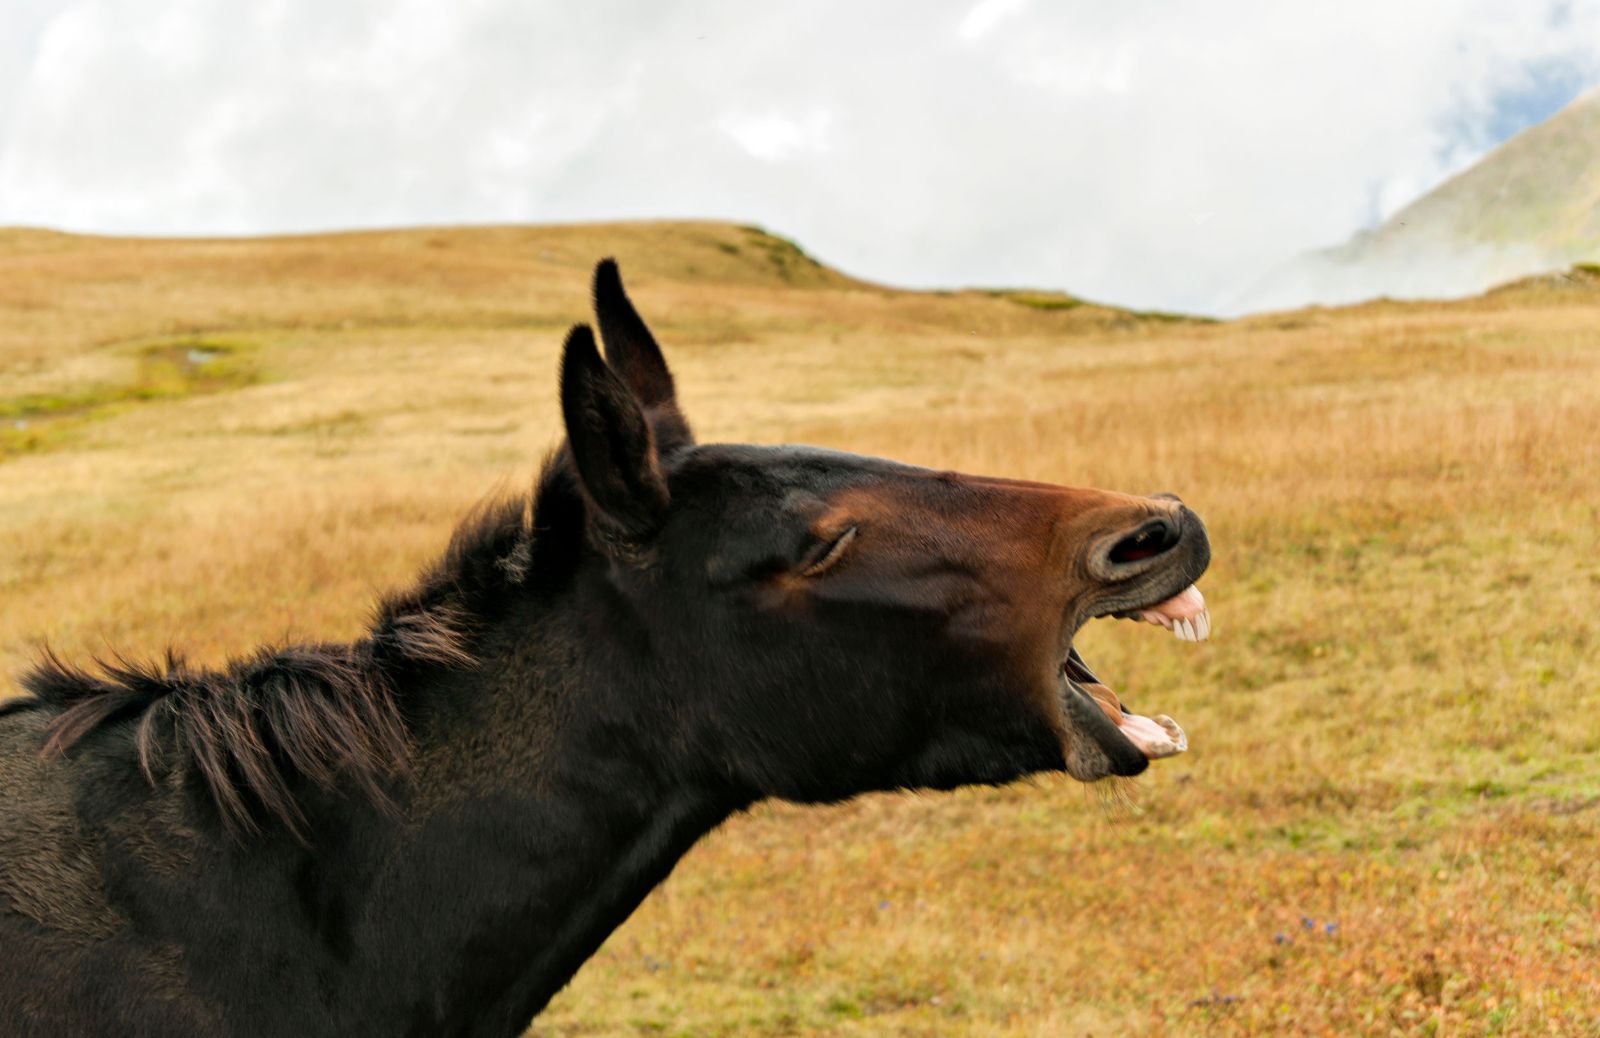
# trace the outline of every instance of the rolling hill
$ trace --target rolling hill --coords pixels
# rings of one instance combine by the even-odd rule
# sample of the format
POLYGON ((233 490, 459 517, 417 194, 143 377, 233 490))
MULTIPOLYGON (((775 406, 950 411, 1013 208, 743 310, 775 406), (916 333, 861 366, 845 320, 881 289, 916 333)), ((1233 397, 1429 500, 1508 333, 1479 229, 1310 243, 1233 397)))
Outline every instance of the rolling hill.
POLYGON ((1243 310, 1273 309, 1313 302, 1340 303, 1381 296, 1396 298, 1441 298, 1468 295, 1512 279, 1600 259, 1600 89, 1586 91, 1551 118, 1512 137, 1471 166, 1398 211, 1379 226, 1338 247, 1305 255, 1277 270, 1245 293, 1235 308, 1243 310))

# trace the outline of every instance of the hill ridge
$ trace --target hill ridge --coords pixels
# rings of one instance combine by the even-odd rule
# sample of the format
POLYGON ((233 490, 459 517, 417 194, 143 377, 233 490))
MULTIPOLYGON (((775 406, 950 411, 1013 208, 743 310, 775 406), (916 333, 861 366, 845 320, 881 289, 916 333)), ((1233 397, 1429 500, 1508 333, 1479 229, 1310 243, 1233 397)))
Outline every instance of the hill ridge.
POLYGON ((1521 131, 1393 214, 1377 227, 1359 232, 1341 245, 1304 254, 1274 270, 1239 295, 1229 310, 1281 309, 1310 303, 1343 304, 1381 296, 1397 298, 1452 298, 1478 294, 1505 282, 1600 259, 1600 84, 1587 89, 1549 119, 1521 131))

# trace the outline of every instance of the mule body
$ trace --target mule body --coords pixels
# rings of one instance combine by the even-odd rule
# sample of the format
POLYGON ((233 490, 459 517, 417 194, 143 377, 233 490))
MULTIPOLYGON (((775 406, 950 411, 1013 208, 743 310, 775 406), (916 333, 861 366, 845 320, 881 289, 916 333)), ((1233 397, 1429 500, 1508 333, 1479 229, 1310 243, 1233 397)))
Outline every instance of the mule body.
POLYGON ((1210 550, 1199 518, 1175 500, 959 475, 811 448, 696 444, 660 352, 607 262, 596 273, 596 303, 606 358, 582 326, 568 338, 560 386, 568 437, 528 497, 482 505, 417 585, 383 602, 369 634, 355 643, 267 649, 219 670, 103 663, 94 673, 48 658, 23 681, 29 695, 0 706, 0 1034, 23 1035, 517 1035, 703 833, 763 797, 826 803, 874 790, 957 787, 1064 769, 1083 780, 1138 772, 1182 735, 1119 707, 1071 649, 1072 634, 1092 616, 1165 614, 1206 567, 1210 550))

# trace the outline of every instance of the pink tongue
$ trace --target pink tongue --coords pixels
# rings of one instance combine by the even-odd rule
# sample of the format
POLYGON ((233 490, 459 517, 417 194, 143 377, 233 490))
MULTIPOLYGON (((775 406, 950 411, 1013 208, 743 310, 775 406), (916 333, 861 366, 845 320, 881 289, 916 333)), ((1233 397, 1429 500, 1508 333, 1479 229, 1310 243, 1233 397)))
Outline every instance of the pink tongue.
POLYGON ((1101 708, 1126 737, 1149 759, 1158 759, 1184 752, 1188 747, 1187 737, 1179 725, 1168 716, 1162 715, 1153 718, 1131 713, 1124 709, 1114 691, 1101 683, 1082 686, 1099 704, 1101 708))
POLYGON ((1170 627, 1175 620, 1195 618, 1206 609, 1205 600, 1195 585, 1191 585, 1177 595, 1156 605, 1141 611, 1139 617, 1145 621, 1159 626, 1170 627))
POLYGON ((1133 742, 1148 759, 1156 759, 1184 752, 1188 746, 1187 738, 1180 727, 1171 718, 1164 715, 1154 719, 1136 714, 1124 714, 1119 726, 1123 735, 1133 742))

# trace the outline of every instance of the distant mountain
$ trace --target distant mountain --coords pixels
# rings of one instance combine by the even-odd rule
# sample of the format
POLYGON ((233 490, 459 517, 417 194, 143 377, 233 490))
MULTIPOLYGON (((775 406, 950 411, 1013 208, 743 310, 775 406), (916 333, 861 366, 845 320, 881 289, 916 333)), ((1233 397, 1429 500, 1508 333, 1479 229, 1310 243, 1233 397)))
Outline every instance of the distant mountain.
POLYGON ((1339 247, 1306 254, 1283 266, 1246 291, 1229 309, 1238 311, 1282 308, 1310 303, 1344 303, 1377 296, 1401 298, 1450 297, 1473 294, 1501 282, 1578 263, 1600 261, 1600 90, 1600 86, 1584 93, 1545 122, 1517 134, 1468 168, 1414 201, 1373 230, 1363 232, 1339 247))

